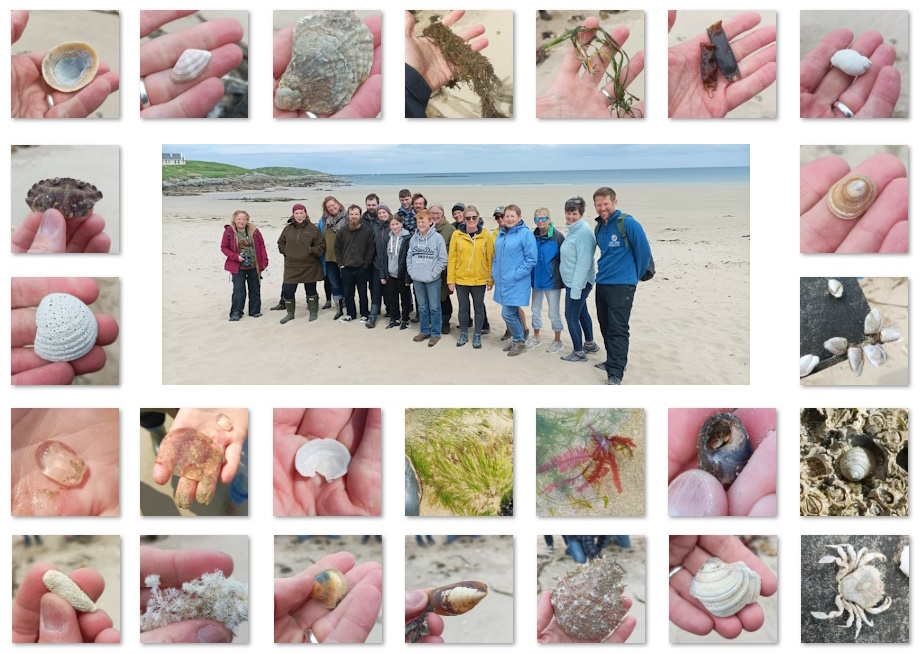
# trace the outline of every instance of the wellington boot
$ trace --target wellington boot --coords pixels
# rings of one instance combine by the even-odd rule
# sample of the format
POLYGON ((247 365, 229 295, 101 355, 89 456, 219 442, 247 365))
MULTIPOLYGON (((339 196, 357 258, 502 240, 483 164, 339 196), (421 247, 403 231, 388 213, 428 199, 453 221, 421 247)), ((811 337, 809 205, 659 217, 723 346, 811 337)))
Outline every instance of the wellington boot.
POLYGON ((310 316, 309 317, 309 321, 313 321, 318 318, 319 308, 319 296, 315 296, 307 298, 307 304, 310 316))
POLYGON ((295 317, 295 299, 294 298, 290 299, 284 299, 285 306, 287 313, 285 317, 280 320, 280 324, 284 324, 294 319, 295 317))
POLYGON ((379 310, 377 306, 372 306, 369 317, 366 323, 366 327, 370 329, 375 327, 376 325, 379 313, 379 310))
POLYGON ((285 310, 286 308, 285 302, 284 298, 280 298, 280 300, 278 304, 272 307, 271 306, 271 310, 285 310))

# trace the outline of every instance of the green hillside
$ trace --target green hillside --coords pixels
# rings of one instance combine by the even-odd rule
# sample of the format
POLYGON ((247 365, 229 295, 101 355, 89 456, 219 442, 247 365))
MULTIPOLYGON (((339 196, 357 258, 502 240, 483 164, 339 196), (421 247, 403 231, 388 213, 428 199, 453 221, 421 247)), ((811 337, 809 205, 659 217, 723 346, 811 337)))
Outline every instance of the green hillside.
POLYGON ((321 175, 319 171, 289 167, 267 167, 257 168, 252 170, 232 165, 203 161, 187 160, 185 166, 162 165, 162 180, 202 178, 219 179, 240 176, 252 172, 260 173, 274 177, 280 177, 306 175, 321 175))

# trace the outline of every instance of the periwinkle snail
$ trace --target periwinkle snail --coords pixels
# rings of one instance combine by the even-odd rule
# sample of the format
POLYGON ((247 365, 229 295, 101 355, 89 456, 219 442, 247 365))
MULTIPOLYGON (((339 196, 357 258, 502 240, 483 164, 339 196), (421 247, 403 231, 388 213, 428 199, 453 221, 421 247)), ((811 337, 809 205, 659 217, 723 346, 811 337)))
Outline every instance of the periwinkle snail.
POLYGON ((751 457, 753 450, 747 431, 739 418, 729 413, 717 413, 706 420, 699 432, 697 448, 699 468, 711 474, 726 487, 732 484, 751 457))

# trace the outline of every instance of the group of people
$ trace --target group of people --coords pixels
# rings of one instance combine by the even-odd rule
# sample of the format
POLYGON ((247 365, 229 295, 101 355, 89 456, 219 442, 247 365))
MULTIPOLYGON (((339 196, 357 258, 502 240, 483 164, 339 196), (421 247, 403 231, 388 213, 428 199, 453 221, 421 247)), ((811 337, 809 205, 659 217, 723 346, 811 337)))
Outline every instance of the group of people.
MULTIPOLYGON (((496 207, 493 214, 498 226, 489 233, 477 207, 458 202, 452 208, 450 221, 441 203, 429 203, 423 195, 403 188, 399 193, 400 206, 394 212, 373 193, 366 196, 364 212, 357 204, 346 207, 332 195, 324 199, 318 224, 312 223, 303 204, 296 204, 277 242, 285 261, 281 298, 273 309, 286 310, 282 325, 295 318, 295 292, 299 284, 304 285, 310 322, 318 318, 320 309, 336 308, 334 319, 344 322, 358 321, 373 329, 382 315, 389 320, 386 328, 406 329, 418 321, 419 331, 412 340, 434 346, 451 331, 452 295, 457 295, 460 335, 455 345, 482 348, 481 336, 491 332, 485 309, 485 294, 492 289, 506 326, 507 356, 516 356, 541 344, 542 316, 546 302, 554 338, 548 352, 562 351, 561 333, 566 322, 574 349, 561 360, 586 363, 588 354, 599 351, 586 301, 595 283, 597 315, 607 354, 606 360, 595 365, 607 373, 607 384, 620 384, 627 364, 630 316, 636 285, 653 274, 651 251, 644 230, 634 218, 618 210, 615 190, 602 186, 593 195, 597 227, 583 220, 587 203, 578 196, 565 201, 566 235, 554 226, 549 208, 541 207, 534 212, 534 230, 528 229, 517 204, 496 207), (321 308, 317 282, 324 282, 326 302, 321 308), (531 336, 523 308, 531 303, 531 336), (565 295, 564 321, 560 319, 561 294, 565 295), (597 270, 596 247, 600 251, 597 270)), ((242 319, 248 287, 250 316, 260 317, 260 274, 269 264, 262 236, 249 222, 247 211, 235 211, 232 225, 226 225, 221 247, 233 282, 230 321, 242 319)))

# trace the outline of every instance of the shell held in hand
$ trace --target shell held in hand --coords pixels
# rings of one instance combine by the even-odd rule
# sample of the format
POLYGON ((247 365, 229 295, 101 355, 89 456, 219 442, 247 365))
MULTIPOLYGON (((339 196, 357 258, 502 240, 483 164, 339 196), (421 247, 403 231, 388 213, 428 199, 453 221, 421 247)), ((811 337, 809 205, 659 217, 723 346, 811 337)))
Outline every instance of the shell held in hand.
POLYGON ((877 196, 877 186, 871 178, 861 174, 850 174, 835 183, 829 190, 827 196, 827 204, 829 209, 836 217, 846 220, 853 220, 859 218, 871 207, 877 196))
POLYGON ((834 53, 830 61, 831 65, 841 70, 848 75, 857 76, 862 75, 871 67, 872 63, 869 58, 865 57, 855 50, 849 49, 843 49, 834 53))
POLYGON ((30 209, 43 213, 50 209, 55 209, 61 212, 64 218, 76 218, 90 215, 96 203, 102 199, 103 195, 93 184, 72 178, 56 178, 40 180, 34 184, 27 193, 26 202, 30 209))
POLYGON ((429 592, 429 603, 436 614, 443 616, 454 616, 466 613, 475 607, 489 593, 485 583, 474 581, 463 581, 436 588, 429 592))
POLYGON ((298 449, 295 459, 295 466, 298 473, 305 477, 312 477, 319 473, 329 482, 344 476, 347 472, 351 456, 348 449, 341 443, 333 439, 318 438, 307 442, 298 449))
POLYGON ((43 59, 41 65, 42 75, 47 84, 58 91, 67 92, 77 91, 90 83, 95 77, 99 64, 99 58, 95 49, 88 43, 76 41, 61 44, 52 48, 43 59))
POLYGON ((57 570, 48 570, 43 575, 42 580, 47 589, 51 592, 66 600, 75 610, 88 613, 97 611, 96 605, 84 591, 72 580, 65 574, 57 570))
POLYGON ((728 617, 737 613, 745 606, 755 601, 759 595, 761 584, 760 576, 741 561, 729 564, 716 557, 712 557, 701 566, 690 586, 690 595, 700 601, 709 612, 718 617, 728 617))
POLYGON ((345 598, 348 592, 348 582, 344 574, 336 568, 329 568, 314 577, 314 582, 311 594, 311 598, 318 600, 324 607, 331 610, 337 607, 341 601, 345 598))
POLYGON ((603 556, 580 565, 562 579, 552 591, 551 602, 557 624, 570 636, 582 640, 600 642, 622 623, 628 610, 623 603, 623 592, 626 586, 622 581, 624 571, 611 556, 603 556))
POLYGON ((187 49, 182 53, 171 71, 171 79, 177 83, 183 83, 188 82, 196 78, 205 70, 212 56, 211 52, 207 50, 191 49, 187 49))
POLYGON ((840 459, 838 465, 840 471, 847 480, 857 482, 862 480, 869 476, 875 463, 875 459, 874 455, 868 448, 862 447, 852 447, 843 454, 840 459))
POLYGON ((88 353, 96 343, 98 332, 98 326, 95 316, 86 304, 76 297, 65 293, 52 293, 42 299, 35 315, 36 327, 36 335, 34 341, 34 353, 46 361, 54 362, 63 361, 67 362, 76 360, 88 353))
POLYGON ((726 488, 734 482, 749 460, 754 450, 745 427, 738 417, 730 413, 717 413, 708 418, 701 427, 697 438, 698 468, 712 475, 726 488))

